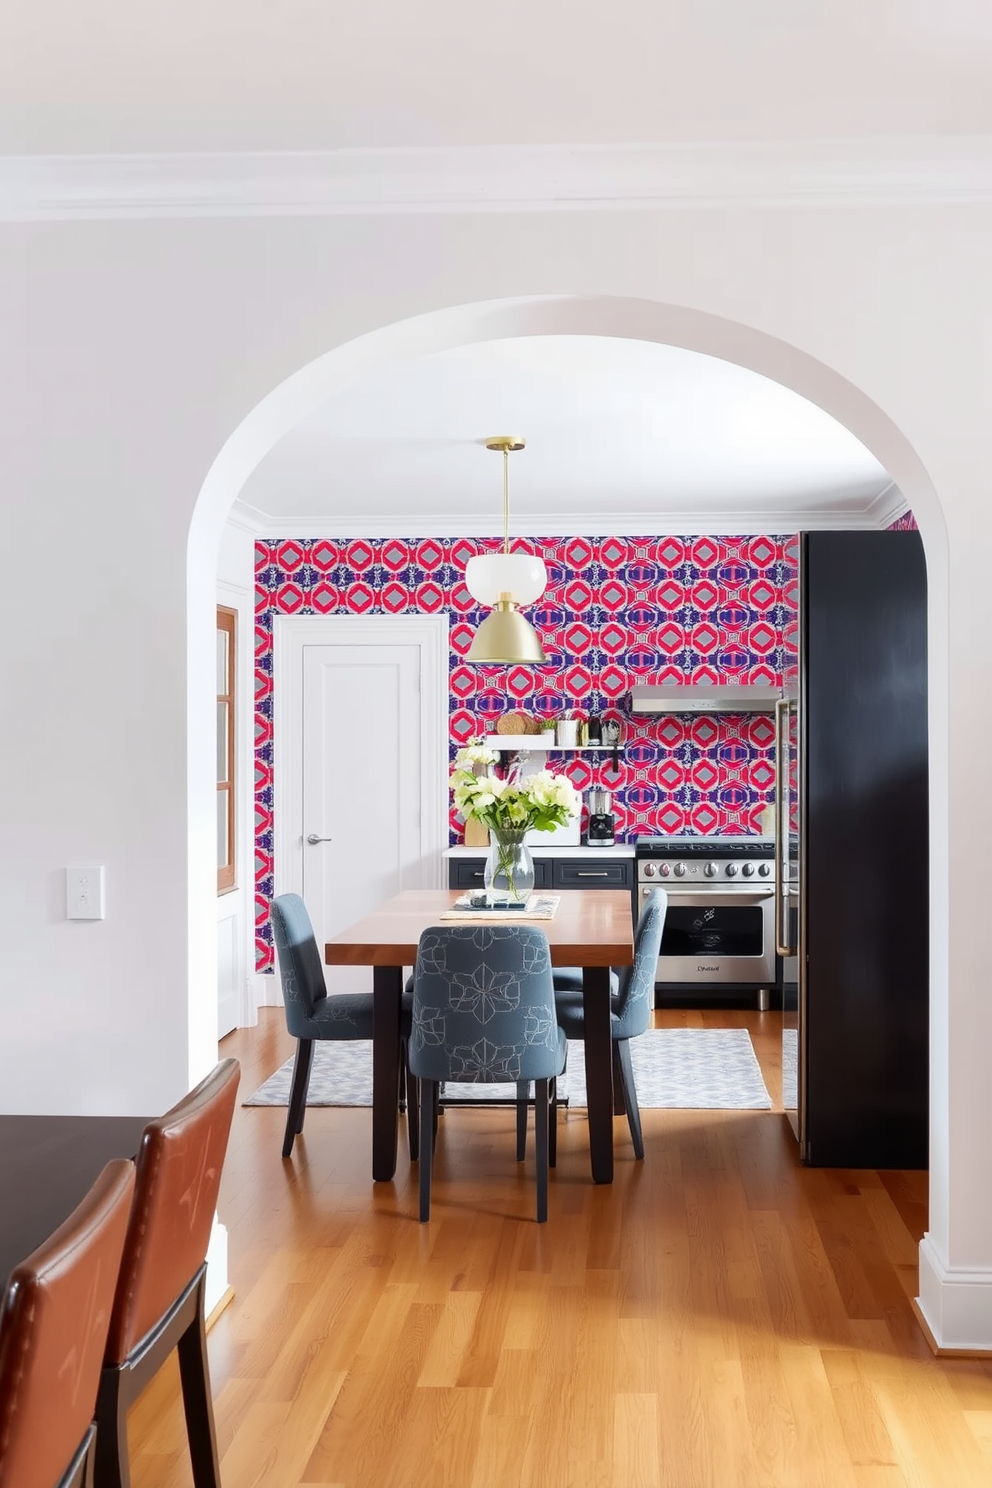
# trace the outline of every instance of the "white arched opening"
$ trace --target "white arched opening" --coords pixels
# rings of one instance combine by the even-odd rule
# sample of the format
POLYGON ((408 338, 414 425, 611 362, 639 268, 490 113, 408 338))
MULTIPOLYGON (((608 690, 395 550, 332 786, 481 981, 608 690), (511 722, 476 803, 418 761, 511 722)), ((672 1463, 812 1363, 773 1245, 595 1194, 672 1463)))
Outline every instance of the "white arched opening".
POLYGON ((218 545, 231 505, 251 473, 274 444, 336 391, 388 366, 461 345, 513 337, 577 335, 653 341, 703 353, 738 364, 793 389, 846 426, 883 464, 915 512, 925 547, 929 582, 931 871, 931 1043, 930 1230, 923 1249, 923 1271, 931 1274, 931 1292, 921 1277, 923 1305, 936 1335, 941 1338, 936 1295, 950 1226, 949 946, 947 889, 949 776, 947 667, 948 631, 948 562, 946 532, 939 501, 927 473, 905 436, 874 401, 829 367, 795 347, 748 326, 688 308, 639 299, 570 296, 521 298, 450 307, 381 328, 335 347, 288 378, 258 404, 231 435, 213 463, 199 495, 189 533, 187 614, 189 835, 189 1004, 191 1080, 199 1077, 216 1057, 215 1022, 216 927, 213 860, 214 826, 212 650, 201 639, 212 631, 218 545))

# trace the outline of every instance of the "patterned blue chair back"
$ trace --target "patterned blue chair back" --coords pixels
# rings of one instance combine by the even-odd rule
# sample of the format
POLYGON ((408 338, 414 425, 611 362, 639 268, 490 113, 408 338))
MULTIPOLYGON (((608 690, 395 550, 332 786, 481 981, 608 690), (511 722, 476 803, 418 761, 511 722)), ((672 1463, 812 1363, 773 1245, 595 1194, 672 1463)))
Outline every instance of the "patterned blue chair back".
POLYGON ((611 1004, 614 1017, 613 1036, 617 1038, 633 1038, 647 1030, 653 1005, 658 960, 668 902, 667 892, 658 888, 650 891, 646 899, 635 931, 633 964, 621 970, 619 989, 611 1004))
POLYGON ((282 894, 273 899, 271 911, 288 1031, 292 1037, 310 1037, 309 1024, 318 1003, 326 997, 327 991, 320 958, 311 921, 303 899, 297 894, 282 894))
POLYGON ((566 1041, 557 1028, 549 945, 544 931, 533 925, 458 925, 427 928, 420 937, 413 987, 413 1023, 409 1054, 410 1071, 420 1079, 492 1083, 550 1079, 562 1072, 566 1041))

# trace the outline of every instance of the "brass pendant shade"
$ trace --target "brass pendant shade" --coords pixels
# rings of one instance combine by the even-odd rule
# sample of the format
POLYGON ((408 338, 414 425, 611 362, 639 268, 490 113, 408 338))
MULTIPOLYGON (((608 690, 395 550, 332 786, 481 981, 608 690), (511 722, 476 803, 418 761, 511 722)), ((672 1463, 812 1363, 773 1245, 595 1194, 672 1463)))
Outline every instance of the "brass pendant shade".
POLYGON ((492 605, 492 612, 480 623, 465 660, 472 663, 541 665, 547 661, 538 634, 520 612, 520 605, 533 603, 545 589, 547 577, 544 561, 532 554, 511 554, 509 536, 508 453, 524 448, 524 441, 513 436, 498 436, 486 441, 487 448, 503 454, 503 552, 476 555, 466 566, 466 584, 470 592, 481 604, 492 605))
POLYGON ((547 661, 539 636, 510 598, 503 595, 490 614, 479 624, 465 660, 474 663, 510 664, 517 663, 540 665, 547 661))

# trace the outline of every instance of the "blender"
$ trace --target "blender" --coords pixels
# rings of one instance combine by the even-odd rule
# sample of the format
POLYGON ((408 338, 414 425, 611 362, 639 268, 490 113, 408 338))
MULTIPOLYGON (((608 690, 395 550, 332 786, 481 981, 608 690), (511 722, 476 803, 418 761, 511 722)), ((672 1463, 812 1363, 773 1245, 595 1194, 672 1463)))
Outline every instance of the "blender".
POLYGON ((586 801, 588 810, 588 821, 586 837, 588 846, 610 847, 615 845, 614 822, 612 811, 612 792, 602 788, 593 788, 587 791, 586 801))

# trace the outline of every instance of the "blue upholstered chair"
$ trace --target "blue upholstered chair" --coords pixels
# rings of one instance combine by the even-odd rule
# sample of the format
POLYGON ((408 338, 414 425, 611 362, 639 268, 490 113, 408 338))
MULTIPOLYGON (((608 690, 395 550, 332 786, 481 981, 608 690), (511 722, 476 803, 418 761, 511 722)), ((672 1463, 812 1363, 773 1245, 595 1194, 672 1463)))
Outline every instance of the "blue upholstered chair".
MULTIPOLYGON (((667 893, 660 888, 651 890, 644 903, 635 933, 633 964, 620 970, 618 990, 611 996, 611 1019, 614 1056, 614 1078, 620 1081, 630 1131, 636 1158, 641 1159, 645 1156, 630 1054, 630 1039, 648 1030, 653 1003, 657 964, 668 904, 667 893)), ((585 1031, 582 990, 556 991, 556 1012, 559 1025, 569 1039, 583 1039, 585 1031)))
MULTIPOLYGON (((328 995, 321 960, 309 914, 300 895, 289 893, 273 898, 271 912, 288 1031, 298 1042, 282 1152, 284 1159, 290 1157, 296 1135, 302 1132, 315 1040, 353 1041, 373 1038, 373 995, 370 991, 328 995)), ((411 1158, 417 1157, 416 1086, 410 1081, 410 1115, 408 1124, 411 1158)), ((411 997, 404 995, 401 1016, 401 1034, 404 1052, 409 1037, 411 997)))
POLYGON ((420 1221, 429 1220, 433 1143, 439 1082, 508 1083, 523 1092, 533 1080, 537 1160, 537 1220, 546 1221, 549 1156, 549 1114, 555 1118, 555 1081, 565 1065, 566 1041, 556 1022, 550 953, 546 934, 535 925, 440 925, 426 929, 420 937, 414 980, 409 1070, 420 1081, 420 1221))
MULTIPOLYGON (((564 992, 581 994, 583 985, 583 969, 579 967, 554 967, 553 972, 553 983, 556 996, 564 992)), ((611 969, 610 976, 611 994, 616 994, 619 990, 619 978, 617 972, 611 969)))

